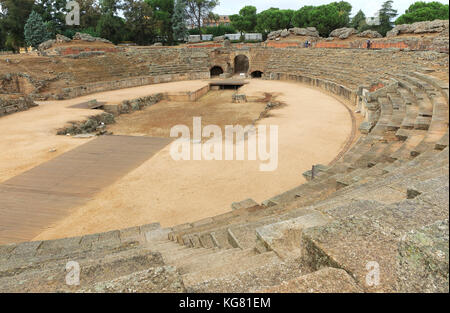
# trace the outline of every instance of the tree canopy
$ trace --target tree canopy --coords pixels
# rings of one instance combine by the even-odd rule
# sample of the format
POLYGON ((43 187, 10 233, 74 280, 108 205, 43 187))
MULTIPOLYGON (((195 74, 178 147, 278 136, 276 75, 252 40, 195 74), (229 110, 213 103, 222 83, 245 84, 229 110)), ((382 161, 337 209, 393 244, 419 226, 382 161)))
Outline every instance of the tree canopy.
POLYGON ((239 12, 239 14, 231 15, 230 17, 231 23, 234 28, 242 33, 245 32, 250 32, 254 31, 257 24, 257 11, 256 7, 252 6, 244 6, 239 12))
POLYGON ((380 25, 377 28, 378 32, 384 36, 385 36, 387 32, 391 30, 393 27, 393 20, 397 15, 397 11, 393 9, 393 2, 392 0, 388 0, 382 4, 382 6, 379 12, 380 25))
POLYGON ((196 26, 199 31, 201 37, 202 34, 201 31, 204 20, 211 18, 213 14, 213 9, 219 4, 219 0, 186 0, 186 11, 189 18, 192 24, 196 26))
POLYGON ((3 41, 6 48, 17 52, 25 44, 24 31, 25 22, 30 14, 32 10, 33 6, 33 0, 0 0, 0 4, 2 8, 2 18, 0 26, 4 35, 3 41))
POLYGON ((147 2, 143 1, 126 1, 123 6, 123 12, 125 19, 125 26, 126 32, 122 38, 122 40, 132 41, 140 45, 145 45, 152 44, 156 35, 155 28, 156 30, 157 21, 154 16, 154 12, 151 6, 147 2))
POLYGON ((33 48, 37 48, 37 46, 51 38, 50 34, 47 29, 41 16, 37 12, 33 11, 30 15, 24 27, 24 32, 25 42, 28 46, 32 46, 33 48))
POLYGON ((359 30, 360 29, 366 24, 366 16, 362 10, 359 10, 356 15, 352 18, 349 26, 359 30))
POLYGON ((186 4, 185 0, 176 0, 176 2, 174 8, 174 13, 172 17, 172 27, 175 41, 176 40, 182 40, 186 39, 189 34, 187 26, 187 22, 188 18, 186 11, 186 4))
POLYGON ((159 39, 164 42, 171 44, 173 43, 173 30, 172 17, 174 13, 174 9, 175 5, 174 0, 146 0, 146 3, 151 7, 153 11, 154 17, 157 23, 157 27, 156 28, 159 39))
POLYGON ((352 8, 350 4, 346 2, 342 1, 340 2, 334 2, 327 5, 323 5, 315 7, 308 12, 308 20, 309 22, 307 26, 311 26, 316 28, 321 36, 326 37, 335 29, 349 26, 350 17, 350 13, 352 8))
POLYGON ((436 19, 447 20, 449 19, 449 5, 438 2, 424 2, 420 1, 416 2, 409 7, 404 14, 397 18, 395 22, 396 25, 403 24, 410 24, 415 22, 426 21, 431 21, 436 19))
POLYGON ((261 32, 266 33, 276 30, 282 29, 286 29, 292 27, 292 22, 295 10, 281 10, 278 8, 270 8, 270 9, 263 11, 257 15, 257 22, 256 29, 261 32))

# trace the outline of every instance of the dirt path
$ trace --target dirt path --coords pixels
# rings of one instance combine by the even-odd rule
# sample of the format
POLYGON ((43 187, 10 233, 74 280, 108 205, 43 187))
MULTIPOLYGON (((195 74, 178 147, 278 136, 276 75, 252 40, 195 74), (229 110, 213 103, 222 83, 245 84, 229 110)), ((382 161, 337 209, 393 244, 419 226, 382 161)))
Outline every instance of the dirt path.
MULTIPOLYGON (((260 161, 174 161, 169 154, 170 146, 166 148, 114 184, 100 192, 92 201, 79 207, 72 215, 53 225, 34 239, 51 239, 112 230, 154 222, 159 222, 164 226, 170 226, 215 215, 229 211, 232 202, 250 198, 260 202, 305 182, 301 173, 311 168, 312 164, 328 164, 345 147, 352 128, 352 122, 348 111, 338 100, 317 90, 294 83, 272 81, 252 80, 250 84, 240 89, 249 96, 261 96, 265 92, 279 93, 278 99, 288 105, 271 112, 270 116, 258 124, 279 125, 279 161, 277 170, 272 172, 259 172, 260 161)), ((114 98, 115 92, 111 92, 110 96, 114 98)), ((95 96, 100 102, 101 97, 95 96)))

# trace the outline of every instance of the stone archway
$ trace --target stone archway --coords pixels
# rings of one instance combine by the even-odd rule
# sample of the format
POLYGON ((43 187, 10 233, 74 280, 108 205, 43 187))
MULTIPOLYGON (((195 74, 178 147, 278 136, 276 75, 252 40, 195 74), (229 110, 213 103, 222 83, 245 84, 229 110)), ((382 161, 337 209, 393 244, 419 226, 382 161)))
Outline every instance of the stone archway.
POLYGON ((234 72, 237 74, 243 73, 247 73, 249 69, 250 66, 248 57, 244 55, 237 55, 234 60, 234 72))
POLYGON ((218 66, 215 66, 210 69, 210 76, 213 77, 217 77, 224 73, 224 69, 223 71, 222 67, 218 66))
POLYGON ((254 78, 261 78, 263 74, 263 72, 259 71, 254 71, 251 73, 251 77, 254 78))

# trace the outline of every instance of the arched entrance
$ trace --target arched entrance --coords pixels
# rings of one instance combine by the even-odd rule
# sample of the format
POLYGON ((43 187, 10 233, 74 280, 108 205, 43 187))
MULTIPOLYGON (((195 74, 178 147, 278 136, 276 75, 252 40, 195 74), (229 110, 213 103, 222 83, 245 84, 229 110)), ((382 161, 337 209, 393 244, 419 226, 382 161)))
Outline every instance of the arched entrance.
POLYGON ((249 69, 249 60, 247 56, 243 55, 239 55, 235 57, 234 64, 235 73, 238 74, 243 73, 247 73, 249 69))
POLYGON ((219 66, 215 66, 210 69, 210 76, 213 77, 217 77, 224 73, 223 69, 219 66))
POLYGON ((251 73, 251 77, 254 78, 261 78, 263 74, 263 72, 259 71, 254 71, 251 73))

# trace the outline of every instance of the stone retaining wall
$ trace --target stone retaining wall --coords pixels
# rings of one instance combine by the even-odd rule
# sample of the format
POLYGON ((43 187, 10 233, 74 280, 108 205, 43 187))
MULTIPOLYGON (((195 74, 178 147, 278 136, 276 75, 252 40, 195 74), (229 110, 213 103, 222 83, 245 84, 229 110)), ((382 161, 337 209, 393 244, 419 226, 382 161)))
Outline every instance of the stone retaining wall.
POLYGON ((173 101, 194 102, 204 95, 210 90, 210 86, 208 85, 192 92, 186 92, 170 93, 166 93, 164 97, 168 100, 173 101))
POLYGON ((171 82, 187 80, 208 79, 209 77, 209 72, 192 72, 194 73, 176 74, 171 74, 155 76, 151 76, 137 77, 119 80, 94 83, 85 85, 62 89, 62 94, 56 96, 57 99, 70 99, 94 93, 113 90, 136 87, 141 86, 148 85, 171 82))
POLYGON ((37 106, 32 100, 32 99, 26 96, 18 95, 0 95, 0 117, 18 112, 27 110, 33 107, 37 106))
POLYGON ((74 135, 95 133, 98 135, 103 135, 108 133, 106 127, 111 124, 115 123, 115 116, 141 110, 145 107, 153 105, 164 99, 165 95, 162 93, 158 93, 149 96, 123 101, 119 104, 115 105, 106 105, 100 108, 106 112, 89 117, 86 121, 69 122, 70 126, 59 129, 57 133, 59 135, 74 135))
MULTIPOLYGON (((371 49, 398 49, 414 51, 425 51, 427 50, 445 53, 449 53, 449 44, 448 38, 446 39, 442 37, 426 37, 422 38, 418 37, 408 37, 404 38, 380 39, 371 40, 372 44, 371 49)), ((330 48, 353 49, 367 49, 367 39, 363 39, 361 40, 357 40, 345 42, 334 41, 330 42, 324 41, 315 43, 313 47, 316 48, 330 48)))
POLYGON ((335 95, 341 98, 347 102, 351 104, 357 106, 359 97, 356 90, 353 90, 344 86, 329 80, 301 75, 290 74, 284 73, 270 72, 265 74, 264 79, 273 80, 283 80, 300 82, 308 85, 322 89, 335 95))
MULTIPOLYGON (((449 53, 449 44, 448 37, 437 36, 435 37, 413 37, 391 38, 387 38, 371 39, 373 49, 398 49, 416 51, 435 51, 445 53, 449 53)), ((311 48, 348 49, 367 49, 367 38, 363 38, 350 41, 341 42, 340 40, 330 41, 320 41, 313 43, 311 48)), ((305 40, 298 39, 298 41, 267 41, 256 46, 255 44, 233 44, 233 48, 236 49, 261 47, 274 48, 304 48, 304 43, 307 38, 305 36, 305 40)), ((187 46, 190 48, 202 48, 207 49, 222 48, 223 44, 214 43, 209 44, 193 45, 187 46)))

